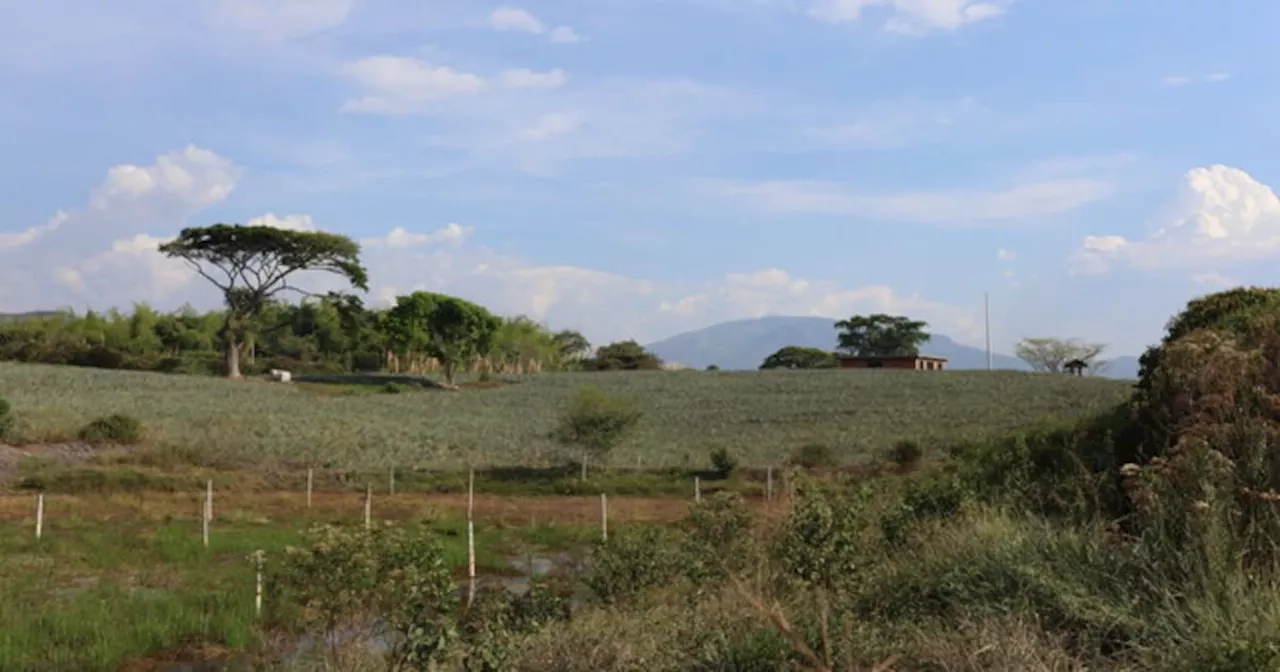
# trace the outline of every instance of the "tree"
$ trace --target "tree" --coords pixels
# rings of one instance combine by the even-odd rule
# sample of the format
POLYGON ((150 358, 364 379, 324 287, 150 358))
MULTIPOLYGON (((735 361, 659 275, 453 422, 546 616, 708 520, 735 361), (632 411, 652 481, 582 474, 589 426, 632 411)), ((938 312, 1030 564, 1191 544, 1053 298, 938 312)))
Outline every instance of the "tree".
POLYGON ((587 368, 598 371, 613 370, 656 370, 661 368, 663 363, 661 359, 646 350, 634 340, 628 340, 609 344, 598 349, 595 357, 585 363, 587 368))
POLYGON ((426 292, 415 292, 409 295, 398 297, 396 306, 388 312, 385 323, 387 331, 393 341, 409 349, 423 351, 440 362, 443 367, 447 384, 453 384, 457 367, 475 357, 487 354, 492 346, 494 335, 502 325, 502 319, 492 314, 484 307, 456 297, 426 292))
POLYGON ((1015 347, 1015 355, 1028 364, 1036 371, 1055 373, 1064 372, 1066 364, 1075 360, 1080 360, 1086 364, 1089 375, 1099 375, 1110 363, 1099 358, 1107 346, 1103 344, 1088 343, 1075 339, 1041 338, 1024 338, 1015 347))
POLYGON ((869 316, 854 316, 835 323, 835 328, 841 330, 838 336, 838 349, 856 356, 913 356, 919 354, 919 346, 930 340, 930 334, 924 330, 929 326, 924 321, 914 321, 906 317, 883 314, 874 314, 869 316))
POLYGON ((290 284, 291 275, 304 271, 317 271, 341 276, 356 288, 367 290, 367 272, 359 262, 359 245, 348 237, 329 233, 295 231, 262 226, 216 225, 183 229, 175 239, 160 246, 160 252, 171 258, 181 259, 222 292, 228 307, 218 334, 224 341, 226 374, 230 378, 241 378, 239 360, 243 333, 271 299, 286 291, 307 295, 305 291, 290 284))
POLYGON ((581 359, 589 355, 591 351, 591 344, 580 332, 572 330, 563 330, 554 334, 553 340, 559 351, 559 355, 562 361, 571 361, 581 359))
POLYGON ((639 421, 643 415, 633 399, 608 394, 595 387, 585 386, 573 391, 567 399, 565 407, 552 434, 552 438, 562 445, 581 451, 581 479, 586 480, 588 459, 592 457, 601 459, 620 443, 639 421))
POLYGON ((758 368, 762 370, 775 369, 812 369, 833 368, 837 366, 838 360, 834 353, 817 348, 798 346, 786 346, 768 356, 758 368))

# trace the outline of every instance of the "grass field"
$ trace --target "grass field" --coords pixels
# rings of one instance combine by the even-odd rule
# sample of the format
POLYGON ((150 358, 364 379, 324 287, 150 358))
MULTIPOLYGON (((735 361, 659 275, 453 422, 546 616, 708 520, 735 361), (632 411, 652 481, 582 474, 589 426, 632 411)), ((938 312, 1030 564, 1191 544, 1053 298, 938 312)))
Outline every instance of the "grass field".
POLYGON ((749 465, 779 464, 795 446, 812 442, 829 445, 842 459, 853 463, 902 439, 916 440, 927 448, 948 442, 987 438, 1039 422, 1074 416, 1119 402, 1130 389, 1127 383, 1103 379, 1009 372, 648 372, 548 374, 493 388, 377 394, 326 395, 301 386, 146 373, 0 363, 0 395, 9 399, 26 435, 49 439, 68 436, 92 418, 122 412, 142 419, 152 442, 178 445, 238 459, 302 461, 358 470, 389 466, 451 468, 470 462, 480 465, 530 465, 557 459, 558 448, 546 438, 568 391, 587 384, 637 398, 646 415, 634 435, 611 456, 615 465, 702 466, 711 447, 725 446, 749 465))

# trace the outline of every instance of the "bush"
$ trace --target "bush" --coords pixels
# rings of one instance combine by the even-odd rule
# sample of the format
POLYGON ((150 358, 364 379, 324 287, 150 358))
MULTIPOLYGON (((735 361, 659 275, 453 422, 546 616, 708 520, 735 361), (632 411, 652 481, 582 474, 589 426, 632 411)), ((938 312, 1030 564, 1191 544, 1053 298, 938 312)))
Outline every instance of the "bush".
POLYGON ((812 443, 803 445, 793 451, 789 460, 792 465, 806 469, 814 469, 834 466, 837 462, 834 452, 830 447, 823 444, 812 443))
POLYGON ((889 459, 900 468, 906 470, 912 469, 918 466, 923 456, 923 452, 917 443, 907 440, 896 442, 889 452, 889 459))
POLYGON ((682 573, 684 563, 679 551, 680 545, 669 530, 656 526, 622 528, 606 541, 598 541, 594 549, 592 566, 585 579, 586 585, 602 603, 612 604, 634 600, 644 592, 668 584, 682 573))
POLYGON ((387 382, 381 387, 380 392, 387 394, 399 394, 407 391, 405 386, 395 382, 387 382))
MULTIPOLYGON (((391 669, 432 669, 446 653, 457 631, 454 613, 457 603, 452 577, 441 546, 425 529, 413 535, 400 527, 383 527, 370 530, 355 530, 324 526, 310 530, 303 548, 289 548, 274 574, 274 583, 284 599, 278 602, 297 606, 309 627, 322 629, 320 641, 362 636, 368 639, 363 644, 381 641, 391 643, 385 653, 391 669)), ((328 659, 342 653, 335 647, 325 652, 327 668, 349 669, 337 660, 328 659)))
POLYGON ((10 405, 7 400, 0 398, 0 442, 14 438, 16 431, 16 421, 12 414, 10 405))
POLYGON ((734 471, 738 465, 738 460, 724 447, 720 447, 711 451, 710 455, 710 459, 712 470, 719 479, 727 479, 734 471))
POLYGON ((142 423, 137 419, 131 416, 120 414, 114 414, 106 417, 97 419, 82 428, 78 435, 80 440, 94 444, 107 443, 112 444, 131 445, 139 443, 142 438, 142 423))

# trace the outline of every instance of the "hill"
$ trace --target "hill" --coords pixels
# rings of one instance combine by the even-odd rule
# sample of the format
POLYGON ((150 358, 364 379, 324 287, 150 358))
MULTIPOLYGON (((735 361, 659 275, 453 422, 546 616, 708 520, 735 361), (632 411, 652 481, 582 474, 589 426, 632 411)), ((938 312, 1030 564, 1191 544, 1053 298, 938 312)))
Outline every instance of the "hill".
MULTIPOLYGON (((725 370, 754 370, 770 354, 788 345, 833 349, 836 343, 835 318, 798 316, 772 316, 728 322, 670 337, 645 346, 665 361, 697 368, 715 365, 725 370)), ((944 335, 936 334, 920 349, 926 354, 949 358, 948 368, 954 370, 986 370, 986 353, 983 349, 961 344, 944 335)), ((1118 357, 1106 373, 1107 377, 1128 379, 1137 378, 1137 360, 1132 357, 1118 357)), ((1030 366, 1015 357, 993 352, 992 364, 996 370, 1030 371, 1030 366)))
POLYGON ((194 449, 212 460, 263 462, 282 460, 328 463, 339 468, 458 467, 464 464, 531 465, 559 459, 563 451, 547 439, 568 391, 587 384, 636 398, 645 414, 637 433, 612 455, 614 464, 656 466, 704 465, 711 447, 725 446, 749 465, 780 464, 797 445, 824 443, 847 461, 857 461, 902 439, 916 440, 927 448, 992 437, 1046 420, 1073 417, 1118 403, 1129 393, 1128 384, 1099 379, 1013 372, 774 371, 766 372, 624 372, 544 374, 493 389, 320 396, 299 385, 241 382, 205 377, 0 362, 0 383, 24 429, 37 437, 65 437, 90 420, 113 413, 127 413, 144 421, 151 441, 194 449))

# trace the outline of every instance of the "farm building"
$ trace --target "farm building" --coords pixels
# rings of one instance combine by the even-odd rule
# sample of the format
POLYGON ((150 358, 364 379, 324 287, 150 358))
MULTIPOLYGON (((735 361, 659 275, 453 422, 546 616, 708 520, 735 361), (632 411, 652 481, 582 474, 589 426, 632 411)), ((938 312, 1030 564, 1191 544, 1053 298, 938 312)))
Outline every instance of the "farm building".
POLYGON ((922 355, 912 356, 840 356, 840 368, 860 369, 877 368, 938 371, 943 370, 947 359, 943 357, 938 357, 922 355))

